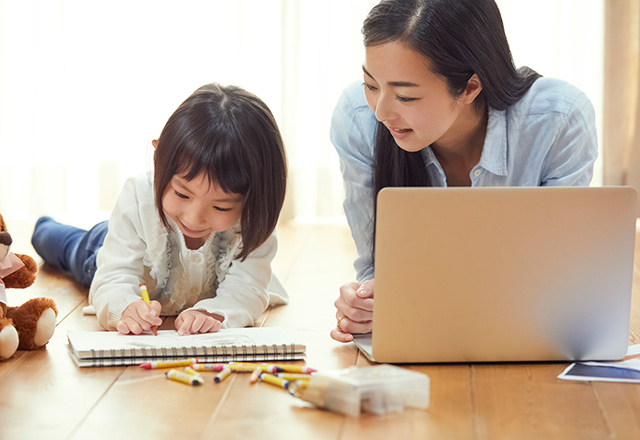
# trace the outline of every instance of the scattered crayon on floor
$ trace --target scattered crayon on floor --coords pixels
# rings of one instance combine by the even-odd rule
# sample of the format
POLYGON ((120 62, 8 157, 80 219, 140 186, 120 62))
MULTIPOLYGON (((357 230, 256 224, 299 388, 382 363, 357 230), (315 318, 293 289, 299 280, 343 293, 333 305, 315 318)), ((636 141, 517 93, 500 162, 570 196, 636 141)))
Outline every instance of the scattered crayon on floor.
POLYGON ((195 376, 179 370, 172 369, 165 373, 167 378, 181 383, 193 386, 198 386, 204 383, 203 377, 199 375, 195 376))

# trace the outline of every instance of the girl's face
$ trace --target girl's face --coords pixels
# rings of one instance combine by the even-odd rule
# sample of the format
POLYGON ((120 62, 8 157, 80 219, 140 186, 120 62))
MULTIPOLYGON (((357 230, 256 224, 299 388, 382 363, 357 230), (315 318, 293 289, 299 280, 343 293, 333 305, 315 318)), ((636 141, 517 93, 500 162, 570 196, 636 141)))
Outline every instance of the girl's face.
POLYGON ((420 54, 407 48, 399 42, 391 42, 366 48, 365 62, 363 66, 365 94, 368 105, 376 114, 376 118, 388 128, 398 145, 408 152, 418 151, 432 144, 444 141, 461 112, 463 107, 450 95, 445 80, 433 73, 428 66, 428 61, 420 54))
POLYGON ((211 185, 208 178, 203 174, 201 174, 189 182, 182 175, 175 175, 165 190, 162 199, 162 208, 167 216, 176 222, 184 236, 188 247, 194 249, 200 247, 212 233, 224 231, 228 229, 240 220, 244 197, 240 194, 226 193, 217 186, 211 185))

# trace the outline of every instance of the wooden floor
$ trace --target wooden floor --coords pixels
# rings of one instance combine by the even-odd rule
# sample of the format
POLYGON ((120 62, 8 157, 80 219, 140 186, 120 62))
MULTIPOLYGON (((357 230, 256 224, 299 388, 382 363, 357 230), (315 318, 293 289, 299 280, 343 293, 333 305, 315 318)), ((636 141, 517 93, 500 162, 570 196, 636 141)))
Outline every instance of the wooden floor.
MULTIPOLYGON (((640 439, 640 384, 571 382, 558 380, 557 375, 566 367, 567 363, 459 365, 425 365, 408 367, 429 375, 432 383, 430 408, 426 410, 409 409, 402 413, 352 418, 318 410, 274 387, 264 384, 250 385, 246 375, 233 375, 221 384, 190 388, 165 379, 161 373, 131 367, 77 368, 67 353, 66 331, 70 329, 100 330, 95 317, 82 315, 81 308, 87 304, 87 289, 77 285, 65 275, 44 265, 34 286, 24 291, 9 291, 9 301, 12 306, 32 297, 45 296, 55 299, 60 311, 56 331, 46 350, 19 352, 11 359, 0 364, 0 439, 155 439, 200 438, 245 439, 249 438, 336 439, 534 439, 640 439)), ((321 370, 370 365, 351 344, 343 345, 329 339, 329 331, 335 324, 333 304, 340 284, 353 279, 352 261, 355 253, 346 225, 290 225, 279 227, 280 248, 274 267, 290 294, 292 304, 265 312, 260 325, 285 327, 300 336, 307 346, 307 364, 321 370)), ((636 239, 635 281, 630 343, 640 343, 640 239, 636 239)))

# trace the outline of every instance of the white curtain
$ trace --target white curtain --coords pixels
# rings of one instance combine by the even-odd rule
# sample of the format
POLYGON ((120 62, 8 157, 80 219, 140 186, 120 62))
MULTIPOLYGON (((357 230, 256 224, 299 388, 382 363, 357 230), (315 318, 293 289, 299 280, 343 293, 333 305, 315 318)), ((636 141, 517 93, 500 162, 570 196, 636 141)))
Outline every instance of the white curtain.
MULTIPOLYGON (((52 215, 77 224, 88 224, 107 217, 124 181, 129 176, 150 169, 152 153, 151 140, 157 137, 170 114, 196 87, 211 82, 239 85, 260 96, 273 110, 284 136, 289 157, 290 179, 283 218, 309 221, 341 219, 343 193, 338 161, 328 137, 331 113, 343 87, 360 78, 363 55, 360 30, 365 15, 378 0, 186 0, 182 2, 154 0, 0 0, 0 211, 6 216, 34 218, 40 215, 52 215)), ((602 0, 540 0, 534 4, 520 0, 498 0, 517 65, 526 64, 546 75, 564 78, 585 90, 601 114, 602 0)))

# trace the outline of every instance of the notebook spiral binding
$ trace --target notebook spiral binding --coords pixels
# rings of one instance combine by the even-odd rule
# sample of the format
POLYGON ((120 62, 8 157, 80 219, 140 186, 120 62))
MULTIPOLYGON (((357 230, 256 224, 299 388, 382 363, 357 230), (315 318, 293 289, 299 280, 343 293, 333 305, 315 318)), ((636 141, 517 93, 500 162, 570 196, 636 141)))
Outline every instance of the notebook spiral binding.
POLYGON ((125 349, 96 350, 91 348, 91 356, 92 366, 135 365, 151 361, 161 361, 193 357, 197 357, 200 362, 229 362, 236 361, 241 362, 279 360, 283 361, 300 359, 295 344, 288 344, 277 345, 250 345, 238 347, 234 346, 230 347, 185 347, 163 348, 159 349, 139 347, 139 355, 136 351, 125 349))

